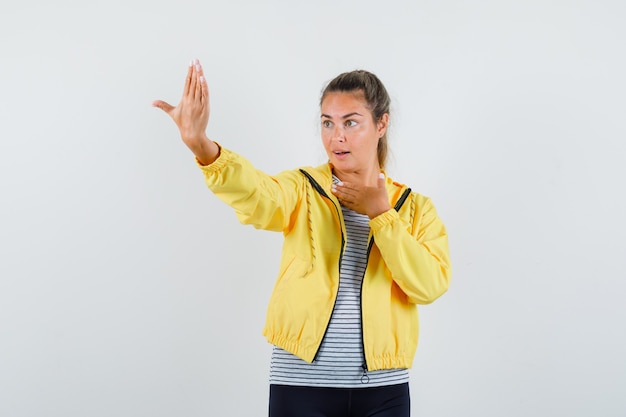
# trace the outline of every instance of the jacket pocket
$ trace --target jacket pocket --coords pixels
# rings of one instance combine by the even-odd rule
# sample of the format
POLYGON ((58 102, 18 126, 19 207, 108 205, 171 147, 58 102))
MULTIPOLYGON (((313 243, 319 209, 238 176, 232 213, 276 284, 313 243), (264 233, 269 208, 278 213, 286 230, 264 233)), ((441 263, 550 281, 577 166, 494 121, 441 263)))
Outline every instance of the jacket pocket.
POLYGON ((295 256, 285 263, 285 265, 280 272, 277 280, 276 291, 283 291, 289 288, 293 282, 295 280, 306 277, 309 269, 310 263, 296 256, 295 256))

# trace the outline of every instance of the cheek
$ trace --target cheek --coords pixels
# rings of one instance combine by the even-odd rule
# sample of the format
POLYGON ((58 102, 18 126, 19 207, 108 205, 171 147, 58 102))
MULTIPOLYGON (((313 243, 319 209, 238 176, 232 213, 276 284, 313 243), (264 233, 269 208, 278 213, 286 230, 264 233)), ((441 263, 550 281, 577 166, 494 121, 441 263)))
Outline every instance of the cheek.
POLYGON ((363 147, 367 149, 367 153, 373 155, 377 155, 378 149, 378 144, 379 140, 377 136, 370 136, 369 138, 368 136, 366 143, 365 142, 363 147))
POLYGON ((329 151, 329 147, 331 142, 330 137, 328 134, 324 134, 322 131, 321 136, 321 141, 325 150, 326 150, 327 153, 329 151))
POLYGON ((363 147, 369 148, 373 147, 377 147, 378 141, 378 136, 377 132, 376 132, 371 129, 363 129, 358 135, 359 141, 363 147))

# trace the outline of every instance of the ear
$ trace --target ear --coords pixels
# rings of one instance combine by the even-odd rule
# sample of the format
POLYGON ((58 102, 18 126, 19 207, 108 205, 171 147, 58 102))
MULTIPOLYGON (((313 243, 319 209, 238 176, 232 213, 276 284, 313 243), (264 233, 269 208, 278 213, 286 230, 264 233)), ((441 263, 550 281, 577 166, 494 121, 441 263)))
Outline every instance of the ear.
POLYGON ((389 114, 385 112, 380 118, 377 123, 377 129, 379 134, 379 138, 383 136, 386 132, 388 125, 389 118, 389 114))

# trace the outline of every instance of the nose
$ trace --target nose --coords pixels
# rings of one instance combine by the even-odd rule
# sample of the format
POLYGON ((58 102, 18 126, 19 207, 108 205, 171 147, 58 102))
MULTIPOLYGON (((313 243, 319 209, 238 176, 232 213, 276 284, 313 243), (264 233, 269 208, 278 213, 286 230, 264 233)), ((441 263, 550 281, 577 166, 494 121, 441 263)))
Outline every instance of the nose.
POLYGON ((335 127, 332 133, 332 139, 337 141, 340 142, 344 142, 345 140, 345 132, 342 126, 335 126, 335 127))

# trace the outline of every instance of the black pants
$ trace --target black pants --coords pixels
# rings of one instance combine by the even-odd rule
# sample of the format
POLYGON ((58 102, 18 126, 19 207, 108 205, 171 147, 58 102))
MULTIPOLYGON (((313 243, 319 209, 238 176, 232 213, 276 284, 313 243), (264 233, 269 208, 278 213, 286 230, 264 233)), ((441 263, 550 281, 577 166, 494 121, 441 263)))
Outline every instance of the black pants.
POLYGON ((408 383, 396 385, 366 388, 341 388, 307 387, 276 385, 270 385, 269 417, 410 417, 410 403, 408 383))

